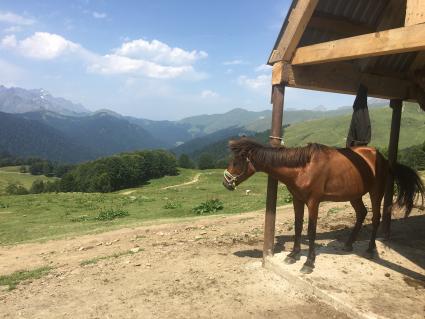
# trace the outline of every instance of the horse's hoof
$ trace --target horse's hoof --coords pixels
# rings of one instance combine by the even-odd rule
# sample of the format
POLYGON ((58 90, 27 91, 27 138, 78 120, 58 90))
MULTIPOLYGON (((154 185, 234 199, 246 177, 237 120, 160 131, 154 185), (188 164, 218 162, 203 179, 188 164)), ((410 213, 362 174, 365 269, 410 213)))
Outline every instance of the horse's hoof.
POLYGON ((345 244, 343 248, 342 249, 343 251, 348 252, 352 252, 353 250, 353 246, 349 244, 345 244))
POLYGON ((284 260, 284 263, 289 265, 290 264, 294 264, 297 260, 297 259, 291 256, 287 256, 284 260))
POLYGON ((306 265, 304 264, 300 271, 301 273, 305 274, 309 274, 313 272, 314 265, 313 267, 308 265, 306 265))

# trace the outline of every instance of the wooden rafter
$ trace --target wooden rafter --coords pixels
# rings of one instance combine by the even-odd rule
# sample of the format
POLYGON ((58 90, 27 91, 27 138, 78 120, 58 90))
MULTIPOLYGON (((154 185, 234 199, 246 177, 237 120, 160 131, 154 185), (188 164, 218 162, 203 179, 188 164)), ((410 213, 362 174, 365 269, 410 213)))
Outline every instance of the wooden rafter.
POLYGON ((340 62, 329 64, 325 64, 305 66, 294 66, 288 63, 280 62, 273 65, 273 74, 272 78, 273 84, 278 84, 283 83, 290 87, 309 89, 338 93, 352 94, 356 94, 358 88, 361 83, 367 86, 369 95, 376 97, 388 99, 394 99, 413 100, 416 98, 411 93, 412 82, 394 78, 362 73, 354 63, 340 62))
POLYGON ((296 5, 293 9, 288 18, 288 23, 283 34, 280 39, 280 40, 267 63, 272 64, 278 61, 289 61, 292 57, 292 56, 311 17, 318 3, 318 0, 298 0, 296 5))
POLYGON ((297 49, 292 60, 292 65, 304 65, 338 61, 356 59, 360 58, 424 50, 425 48, 425 24, 420 24, 373 33, 326 42, 303 47, 297 49))
POLYGON ((425 19, 425 4, 423 0, 406 0, 406 7, 405 24, 406 26, 411 25, 422 23, 424 23, 425 19))

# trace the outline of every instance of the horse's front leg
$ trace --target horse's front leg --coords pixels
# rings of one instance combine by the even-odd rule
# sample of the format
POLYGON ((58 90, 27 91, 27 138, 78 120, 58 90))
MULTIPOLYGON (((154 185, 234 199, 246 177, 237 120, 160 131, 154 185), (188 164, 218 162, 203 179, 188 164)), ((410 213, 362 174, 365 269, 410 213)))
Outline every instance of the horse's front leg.
POLYGON ((299 258, 299 257, 301 250, 301 236, 303 227, 304 209, 304 202, 298 199, 294 198, 293 199, 293 203, 295 216, 295 220, 294 224, 295 228, 295 232, 294 245, 292 250, 285 259, 284 261, 288 264, 292 264, 296 262, 299 258))
POLYGON ((309 215, 308 228, 309 250, 307 259, 302 268, 300 272, 308 274, 313 271, 316 254, 315 253, 315 246, 316 232, 318 213, 319 202, 308 203, 308 209, 309 215))

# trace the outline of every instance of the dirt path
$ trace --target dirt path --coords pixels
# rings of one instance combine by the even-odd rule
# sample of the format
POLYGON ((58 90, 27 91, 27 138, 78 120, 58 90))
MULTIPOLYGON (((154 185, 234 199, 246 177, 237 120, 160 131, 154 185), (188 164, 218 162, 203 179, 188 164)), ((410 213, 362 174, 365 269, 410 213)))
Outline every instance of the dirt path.
MULTIPOLYGON (((6 274, 24 268, 34 268, 46 265, 54 267, 53 271, 45 277, 20 285, 14 291, 0 291, 0 312, 3 318, 282 318, 347 318, 343 314, 315 300, 293 291, 288 283, 261 267, 262 228, 263 212, 254 212, 238 215, 212 217, 175 223, 122 229, 95 235, 87 235, 69 239, 4 247, 0 247, 0 274, 6 274), (127 251, 131 249, 141 250, 135 254, 107 258, 85 266, 79 265, 82 261, 127 251)), ((279 232, 286 231, 289 224, 286 220, 292 215, 289 208, 280 209, 279 232)))
POLYGON ((168 189, 175 188, 179 187, 193 184, 198 182, 200 177, 201 173, 197 173, 191 181, 175 185, 173 185, 162 188, 163 190, 168 189))
MULTIPOLYGON (((289 283, 261 267, 261 254, 264 216, 262 211, 228 216, 217 216, 130 228, 60 240, 0 247, 0 276, 25 268, 31 269, 47 265, 54 268, 46 277, 19 285, 15 290, 8 292, 0 289, 0 312, 3 318, 283 318, 348 318, 343 314, 317 300, 294 291, 289 283), (81 262, 96 258, 97 262, 83 266, 81 262), (113 258, 112 254, 123 254, 113 258), (126 254, 132 249, 134 254, 126 254)), ((344 203, 336 204, 326 203, 320 207, 319 232, 340 230, 344 239, 348 234, 347 227, 352 227, 355 213, 344 203)), ((276 229, 278 238, 290 238, 293 234, 293 218, 292 207, 279 208, 276 229)), ((278 242, 277 249, 291 249, 291 243, 278 242)))

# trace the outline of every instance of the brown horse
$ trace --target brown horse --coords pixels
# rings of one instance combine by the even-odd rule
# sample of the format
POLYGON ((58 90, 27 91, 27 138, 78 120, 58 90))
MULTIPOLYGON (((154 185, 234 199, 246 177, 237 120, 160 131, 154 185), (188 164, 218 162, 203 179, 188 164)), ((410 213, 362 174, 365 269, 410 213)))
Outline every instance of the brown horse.
MULTIPOLYGON (((285 184, 292 195, 295 214, 295 238, 292 252, 286 257, 285 262, 289 264, 296 262, 299 258, 301 248, 300 246, 305 204, 309 211, 308 228, 309 250, 307 260, 300 271, 307 273, 313 272, 315 259, 315 238, 319 204, 323 201, 350 201, 356 213, 356 222, 353 230, 345 245, 345 249, 350 251, 365 218, 367 210, 362 200, 362 196, 369 192, 371 201, 373 215, 372 219, 373 229, 368 251, 371 255, 376 247, 375 240, 381 216, 380 209, 387 177, 389 173, 389 165, 387 161, 375 148, 363 146, 337 149, 318 144, 310 144, 305 147, 293 148, 265 146, 245 138, 230 141, 229 145, 234 157, 225 171, 223 184, 227 189, 231 190, 257 172, 264 172, 285 184)), ((398 187, 397 204, 401 207, 405 207, 406 217, 411 212, 417 194, 424 198, 424 186, 418 174, 413 169, 397 163, 392 173, 398 187)))

